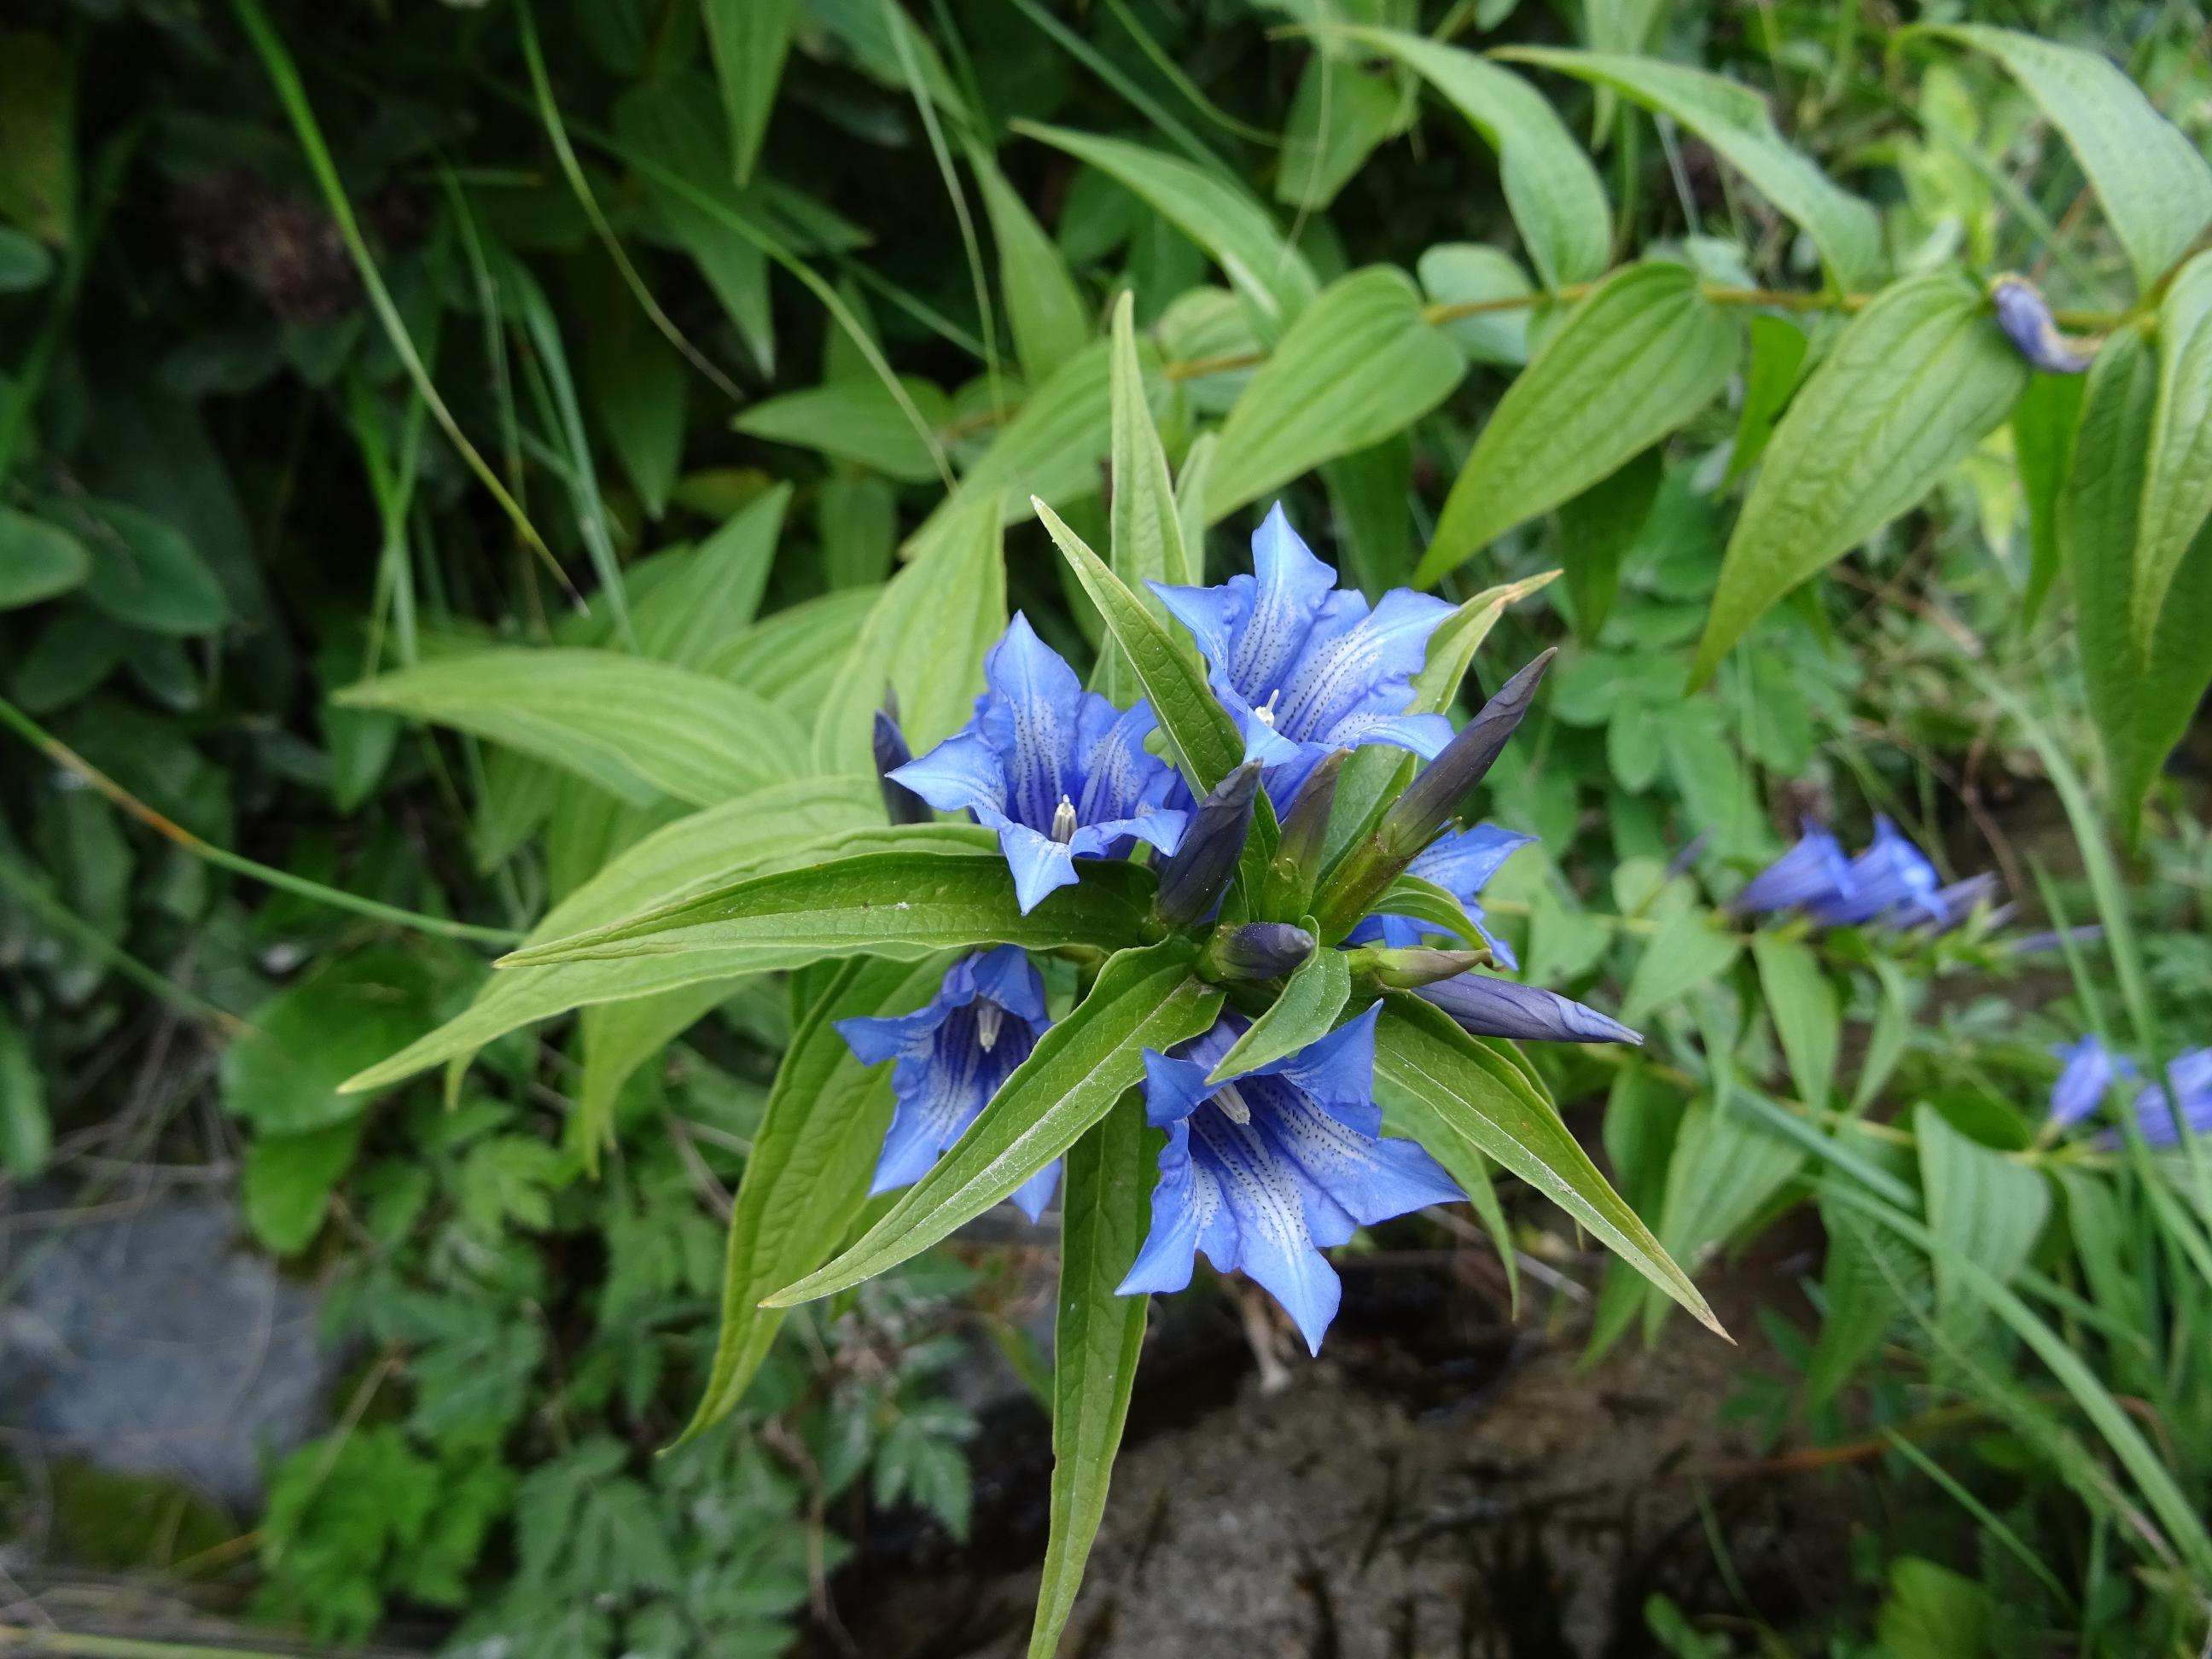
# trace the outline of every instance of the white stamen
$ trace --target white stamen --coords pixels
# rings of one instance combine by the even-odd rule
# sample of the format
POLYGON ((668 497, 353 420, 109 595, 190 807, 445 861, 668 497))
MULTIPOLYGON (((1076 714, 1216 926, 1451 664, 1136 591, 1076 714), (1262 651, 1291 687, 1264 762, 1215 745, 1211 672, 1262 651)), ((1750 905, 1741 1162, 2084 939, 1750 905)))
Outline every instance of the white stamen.
POLYGON ((1071 842, 1078 827, 1077 811, 1071 798, 1063 793, 1054 813, 1049 834, 1051 840, 1063 845, 1071 842))
POLYGON ((993 1049, 1000 1033, 1005 1011, 1000 1006, 987 999, 980 999, 975 1005, 978 1041, 981 1047, 987 1053, 993 1049))
POLYGON ((1266 702, 1254 711, 1255 715, 1260 721, 1272 728, 1275 724, 1276 708, 1281 695, 1280 686, 1272 691, 1266 702))
POLYGON ((1250 1108, 1234 1083, 1223 1085, 1212 1097, 1213 1102, 1232 1122, 1240 1126, 1250 1124, 1252 1115, 1250 1108))

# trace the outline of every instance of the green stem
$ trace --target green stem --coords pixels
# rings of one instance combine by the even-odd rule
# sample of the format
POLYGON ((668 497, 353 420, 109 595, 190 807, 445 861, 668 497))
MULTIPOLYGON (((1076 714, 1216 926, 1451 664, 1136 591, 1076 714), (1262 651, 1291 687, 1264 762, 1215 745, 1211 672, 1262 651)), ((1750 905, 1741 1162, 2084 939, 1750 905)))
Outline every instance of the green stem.
POLYGON ((282 1659, 273 1650, 245 1650, 83 1634, 14 1626, 0 1626, 0 1650, 17 1650, 33 1654, 82 1656, 86 1659, 282 1659))
POLYGON ((94 789, 125 813, 203 861, 288 892, 375 919, 450 938, 511 945, 521 939, 520 933, 419 913, 348 893, 267 866, 210 843, 137 799, 92 763, 49 733, 6 699, 0 697, 0 726, 4 726, 94 789))

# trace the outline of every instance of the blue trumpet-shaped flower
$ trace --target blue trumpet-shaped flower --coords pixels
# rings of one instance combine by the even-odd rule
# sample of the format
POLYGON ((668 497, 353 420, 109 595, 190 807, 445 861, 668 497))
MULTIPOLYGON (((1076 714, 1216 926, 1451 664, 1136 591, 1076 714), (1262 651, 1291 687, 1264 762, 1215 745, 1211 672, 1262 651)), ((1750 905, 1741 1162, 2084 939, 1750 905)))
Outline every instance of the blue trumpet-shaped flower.
MULTIPOLYGON (((1005 946, 964 958, 950 969, 938 992, 924 1007, 910 1014, 887 1018, 856 1017, 837 1021, 836 1030, 865 1066, 893 1060, 894 1111, 869 1191, 874 1194, 910 1185, 920 1179, 972 1123, 1012 1071, 1029 1056, 1048 1023, 1042 979, 1019 948, 1005 946)), ((1033 1222, 1041 1214, 1058 1182, 1060 1165, 1055 1160, 1015 1192, 1012 1200, 1033 1222)))
MULTIPOLYGON (((1518 968, 1515 955, 1505 942, 1491 933, 1476 896, 1511 854, 1536 838, 1486 823, 1463 831, 1447 831, 1412 860, 1405 872, 1427 880, 1452 892, 1498 962, 1509 968, 1518 968)), ((1414 918, 1378 913, 1362 921, 1346 939, 1348 945, 1378 944, 1393 949, 1417 945, 1433 927, 1414 918)))
POLYGON ((971 723, 920 758, 895 769, 888 776, 943 811, 967 811, 997 833, 1024 914, 1055 889, 1077 881, 1076 858, 1125 856, 1137 839, 1172 854, 1183 835, 1188 813, 1169 802, 1188 794, 1174 769, 1143 748, 1157 722, 1146 701, 1119 712, 1104 697, 1084 690, 1068 664, 1040 640, 1019 612, 985 659, 987 691, 978 698, 971 723))
POLYGON ((1146 1115, 1170 1137, 1160 1157, 1151 1230, 1120 1293, 1171 1292, 1188 1285, 1200 1249, 1218 1271, 1242 1270, 1277 1298, 1316 1353, 1340 1304, 1340 1281, 1320 1249, 1349 1241, 1357 1227, 1463 1196, 1439 1164, 1413 1142, 1380 1137, 1381 1115, 1371 1097, 1377 1006, 1295 1054, 1211 1085, 1207 1076, 1247 1028, 1243 1019, 1229 1015, 1176 1056, 1145 1052, 1146 1115))
MULTIPOLYGON (((2154 1149, 2172 1146, 2181 1139, 2175 1109, 2192 1135, 2212 1134, 2212 1048, 2199 1048, 2178 1054, 2166 1067, 2165 1087, 2145 1083, 2132 1097, 2130 1108, 2145 1142, 2154 1149)), ((2064 1062, 2050 1098, 2049 1120, 2055 1127, 2066 1127, 2094 1114, 2113 1084, 2135 1082, 2141 1070, 2129 1057, 2113 1054, 2094 1035, 2086 1035, 2074 1044, 2057 1046, 2051 1052, 2064 1062)), ((2119 1137, 2108 1132, 2106 1139, 2116 1143, 2119 1137)))
POLYGON ((1946 889, 1932 863, 1887 816, 1876 815, 1874 841, 1855 857, 1846 859, 1836 838, 1815 821, 1807 820, 1800 842, 1748 883, 1732 904, 1741 913, 1800 910, 1827 927, 1876 923, 1890 927, 1924 921, 1948 927, 1960 914, 1952 899, 1964 899, 1970 908, 1991 884, 1974 878, 1946 889))
POLYGON ((1373 609, 1358 592, 1337 590, 1334 572, 1310 552, 1277 505, 1253 538, 1255 572, 1210 588, 1148 584, 1174 616, 1190 630, 1208 665, 1211 684, 1245 738, 1245 757, 1266 763, 1271 795, 1286 804, 1319 760, 1334 750, 1382 742, 1432 758, 1453 737, 1449 722, 1440 714, 1408 714, 1413 676, 1423 666, 1429 637, 1451 611, 1444 601, 1403 589, 1392 590, 1373 609))
POLYGON ((2064 1063, 2050 1097, 2049 1117, 2058 1127, 2069 1127, 2094 1113, 2115 1080, 2134 1080, 2138 1071, 2131 1059, 2114 1054, 2093 1034, 2085 1035, 2073 1045, 2057 1045, 2051 1052, 2064 1063))
POLYGON ((1780 857, 1753 878, 1735 898, 1734 908, 1750 914, 1807 908, 1850 890, 1850 859, 1837 838, 1815 820, 1805 819, 1799 841, 1780 857))

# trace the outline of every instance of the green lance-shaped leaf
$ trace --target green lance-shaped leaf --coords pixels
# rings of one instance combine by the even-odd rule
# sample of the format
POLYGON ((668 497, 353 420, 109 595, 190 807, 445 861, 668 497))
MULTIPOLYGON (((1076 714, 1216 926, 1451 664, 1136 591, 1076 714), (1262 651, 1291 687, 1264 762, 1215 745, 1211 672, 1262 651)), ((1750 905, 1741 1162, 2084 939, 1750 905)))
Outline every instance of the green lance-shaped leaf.
POLYGON ((1130 190, 1211 255, 1251 309, 1265 338, 1276 339, 1319 291, 1316 277, 1302 255, 1287 241, 1264 206, 1237 185, 1196 164, 1124 141, 1018 120, 1014 130, 1041 140, 1099 169, 1130 190))
POLYGON ((947 958, 933 957, 911 964, 858 958, 836 966, 825 989, 800 1018, 779 1068, 732 1202, 720 1334, 708 1384, 684 1438, 702 1432, 736 1407, 771 1346, 785 1315, 759 1305, 768 1292, 825 1261, 860 1216, 893 1109, 890 1067, 861 1066, 834 1027, 840 1018, 906 1013, 927 1000, 943 979, 947 958))
POLYGON ((1543 65, 1618 93, 1650 111, 1670 117, 1711 146, 1781 211, 1804 228, 1819 250, 1834 285, 1845 291, 1863 290, 1878 281, 1883 264, 1880 220, 1870 204, 1839 187, 1775 130, 1765 98, 1749 88, 1707 72, 1649 58, 1534 47, 1500 52, 1498 57, 1543 65))
POLYGON ((988 149, 971 143, 966 154, 981 187, 998 252, 1000 277, 1018 357, 1026 380, 1039 386, 1091 340, 1094 310, 1085 303, 1060 251, 997 167, 988 149))
POLYGON ((80 539, 60 526, 22 513, 0 507, 0 611, 30 605, 59 595, 82 584, 92 570, 92 556, 80 539))
POLYGON ((1477 951, 1486 947, 1486 943, 1468 916, 1458 896, 1436 883, 1401 871, 1370 907, 1376 915, 1402 915, 1421 922, 1431 931, 1455 937, 1477 951))
POLYGON ((1508 606, 1542 589, 1562 574, 1555 569, 1488 588, 1463 601, 1430 637, 1424 665, 1413 679, 1414 696, 1407 713, 1445 713, 1450 708, 1480 647, 1508 606))
POLYGON ((1762 929, 1753 936, 1752 948, 1764 998, 1802 1101, 1816 1111, 1826 1108, 1839 1048, 1840 1017, 1835 993, 1810 945, 1762 929))
POLYGON ((1146 1328, 1149 1297, 1115 1294, 1136 1260, 1150 1224, 1150 1194, 1156 1180, 1158 1134, 1147 1131, 1140 1096, 1130 1091, 1067 1153, 1059 1292, 1055 1320, 1053 1400, 1054 1467, 1050 1488, 1048 1544, 1029 1650, 1030 1659, 1051 1659, 1073 1607, 1089 1552, 1102 1519, 1113 1466, 1126 1419, 1146 1328))
POLYGON ((2070 466, 2073 444, 2086 382, 2081 374, 2035 374, 2014 409, 2010 423, 2014 454, 2021 484, 2030 545, 2030 568, 2022 599, 2021 624, 2022 633, 2031 630, 2057 577, 2062 563, 2057 522, 2059 501, 2070 466))
POLYGON ((1655 1011, 1668 1007, 1728 969, 1740 952, 1740 945, 1732 934, 1716 926, 1714 914, 1692 908, 1675 911, 1649 939, 1631 977, 1624 999, 1621 1018, 1633 1025, 1655 1011))
MULTIPOLYGON (((1702 1259, 1759 1213, 1805 1163, 1806 1151, 1773 1133, 1731 1102, 1701 1098, 1690 1105, 1683 1116, 1670 1157, 1661 1214, 1660 1239, 1672 1257, 1695 1269, 1702 1259)), ((1646 1334, 1654 1329, 1664 1306, 1653 1302, 1647 1309, 1646 1334)))
POLYGON ((1439 1010, 1410 994, 1391 994, 1377 1029, 1376 1069, 1395 1091, 1394 1107, 1401 1127, 1449 1168, 1471 1146, 1537 1188, 1709 1328, 1725 1336, 1703 1297, 1624 1200, 1613 1191, 1535 1085, 1514 1061, 1463 1031, 1439 1010))
POLYGON ((1466 362, 1450 337, 1425 319, 1420 295, 1409 277, 1393 267, 1376 266, 1354 272, 1330 286, 1300 314, 1240 396, 1222 425, 1207 490, 1206 512, 1213 521, 1327 461, 1401 431, 1445 399, 1465 375, 1466 362))
POLYGON ((872 724, 888 684, 896 691, 903 732, 915 753, 923 753, 966 724, 983 682, 983 660, 1008 623, 1001 519, 997 502, 986 497, 908 562, 882 591, 818 708, 813 738, 814 765, 823 772, 872 769, 872 724))
POLYGON ((1008 1196, 1053 1159, 1060 1156, 1142 1077, 1144 1049, 1164 1050, 1208 1029, 1219 1006, 1221 993, 1192 977, 1188 945, 1170 939, 1146 949, 1121 951, 1108 962, 1089 994, 1068 1017, 1051 1027, 964 1134, 866 1235, 830 1264, 774 1295, 772 1305, 790 1306, 841 1291, 906 1261, 1008 1196))
POLYGON ((1729 544, 1713 605, 1691 676, 1692 688, 1703 684, 1753 623, 1779 598, 1916 504, 1943 475, 2006 417, 2027 383, 2028 370, 1991 321, 1984 299, 1958 276, 1946 272, 1910 279, 1889 288, 1850 324, 1783 416, 1729 544))
POLYGON ((0 1164, 18 1178, 28 1180, 43 1173, 51 1152, 52 1131, 41 1073, 25 1036, 3 1011, 0 1009, 0 1164))
MULTIPOLYGON (((653 833, 617 857, 537 923, 524 944, 540 944, 624 918, 746 873, 759 873, 778 858, 800 863, 830 855, 850 836, 875 851, 885 843, 912 844, 915 831, 885 829, 879 792, 873 778, 851 775, 779 786, 690 816, 653 833)), ((346 1082, 346 1093, 381 1089, 434 1065, 468 1054, 512 1030, 583 1006, 659 995, 745 974, 776 953, 740 945, 726 951, 571 963, 491 974, 461 1014, 346 1082)), ((994 842, 980 826, 934 825, 929 827, 930 843, 988 849, 994 842)))
POLYGON ((1984 1310, 1960 1280, 1955 1264, 1961 1259, 1972 1261, 2000 1284, 2008 1283, 2027 1264, 2052 1208, 2049 1184, 2039 1171, 1966 1136, 1931 1105, 1923 1103, 1914 1112, 1913 1126, 1927 1219, 1941 1246, 1933 1261, 1939 1319, 1955 1337, 1971 1335, 1984 1310))
POLYGON ((2212 678, 2212 635, 2202 620, 2212 612, 2212 526, 2200 532, 2175 574, 2146 665, 2136 653, 2134 629, 2132 559, 2159 389, 2158 362, 2138 329, 2115 331, 2100 353, 2085 390, 2069 473, 2057 507, 2062 559, 2075 592, 2077 635, 2085 690, 2106 762, 2111 798, 2124 836, 2132 840, 2143 799, 2167 752, 2179 742, 2212 678))
POLYGON ((799 13, 798 0, 703 0, 702 9, 709 49, 720 83, 728 124, 737 182, 743 184, 750 177, 775 100, 775 93, 799 13))
POLYGON ((2189 137, 2159 112, 2126 74, 2100 56, 2008 29, 1973 25, 1932 26, 1927 32, 1995 57, 2058 127, 2087 175, 2142 289, 2148 289, 2212 221, 2212 171, 2189 137))
MULTIPOLYGON (((1186 545, 1164 451, 1147 401, 1133 322, 1133 295, 1125 290, 1114 307, 1111 335, 1111 563, 1114 573, 1164 628, 1169 621, 1163 604, 1145 586, 1148 580, 1188 586, 1199 578, 1186 545)), ((1120 645, 1109 642, 1099 656, 1098 689, 1118 706, 1127 707, 1140 693, 1140 684, 1120 645)))
POLYGON ((2197 255, 2184 267, 2165 295, 2159 314, 2160 375, 2134 552, 2133 629, 2139 655, 2149 661, 2164 606, 2172 588, 2176 574, 2212 512, 2212 251, 2197 255))
POLYGON ((1721 392, 1741 355, 1735 322, 1703 297, 1696 274, 1682 265, 1648 263, 1632 265, 1604 281, 1568 318, 1508 390, 1483 430, 1444 505, 1433 540, 1416 573, 1416 585, 1431 585, 1504 532, 1575 496, 1688 422, 1721 392))
POLYGON ((347 688, 333 700, 345 707, 388 710, 456 727, 560 765, 639 805, 661 793, 704 806, 793 775, 793 757, 805 752, 805 738, 791 718, 766 701, 721 680, 668 664, 608 650, 499 647, 431 660, 347 688))
POLYGON ((927 436, 914 425, 907 410, 917 410, 931 433, 943 430, 950 416, 945 392, 928 381, 909 375, 898 377, 905 402, 877 379, 847 378, 754 403, 731 420, 734 428, 753 437, 805 448, 855 463, 903 482, 921 483, 938 477, 937 461, 927 436))
POLYGON ((1116 860, 1086 860, 1079 883, 1055 891, 1025 915, 1019 910, 1005 859, 994 850, 878 851, 770 874, 750 877, 622 921, 515 951, 497 964, 509 969, 586 960, 751 949, 776 968, 855 952, 913 956, 929 950, 1009 944, 1037 950, 1088 945, 1113 948, 1137 943, 1154 882, 1150 871, 1116 860))
POLYGON ((1500 181, 1510 210, 1547 289, 1596 279, 1607 268, 1611 240, 1608 204, 1598 173, 1546 98, 1521 77, 1479 56, 1418 35, 1390 29, 1353 27, 1341 33, 1413 70, 1461 113, 1498 156, 1500 181))
POLYGON ((1318 950, 1288 980, 1273 1004, 1255 1021, 1215 1066, 1208 1080, 1218 1081, 1253 1070, 1296 1053, 1329 1033, 1350 999, 1351 981, 1347 957, 1340 951, 1318 950))

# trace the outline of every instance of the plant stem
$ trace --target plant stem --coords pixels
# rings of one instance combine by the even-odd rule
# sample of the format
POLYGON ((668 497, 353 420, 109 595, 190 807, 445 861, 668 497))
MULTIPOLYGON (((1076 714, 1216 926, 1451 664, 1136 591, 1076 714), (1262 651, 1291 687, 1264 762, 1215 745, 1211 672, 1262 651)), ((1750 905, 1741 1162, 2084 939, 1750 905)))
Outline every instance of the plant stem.
POLYGON ((0 721, 129 816, 203 861, 285 891, 379 920, 450 938, 502 945, 520 942, 520 933, 422 914, 343 891, 258 862, 208 842, 137 798, 92 763, 40 727, 8 700, 0 697, 0 721))

